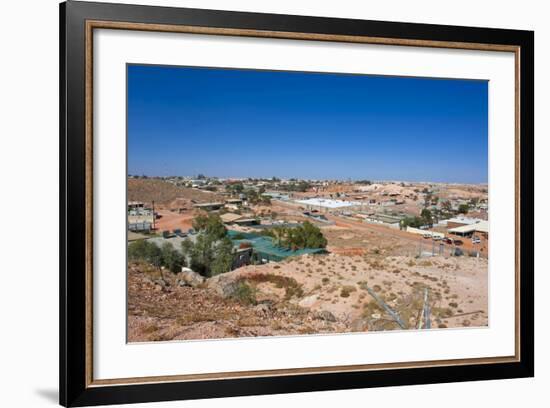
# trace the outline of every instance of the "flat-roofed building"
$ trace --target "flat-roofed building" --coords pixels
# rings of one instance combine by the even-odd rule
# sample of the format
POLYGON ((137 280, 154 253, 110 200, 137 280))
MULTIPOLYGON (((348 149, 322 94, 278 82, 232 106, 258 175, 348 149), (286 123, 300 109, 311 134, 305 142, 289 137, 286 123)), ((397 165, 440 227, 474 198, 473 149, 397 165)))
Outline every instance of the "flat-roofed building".
POLYGON ((448 229, 448 232, 451 234, 463 236, 471 236, 477 232, 482 234, 486 238, 488 238, 489 230, 489 225, 488 221, 482 220, 478 220, 478 222, 463 225, 448 229))
POLYGON ((194 204, 194 208, 200 209, 206 211, 213 211, 221 209, 224 205, 224 203, 218 202, 212 202, 210 203, 200 203, 194 204))

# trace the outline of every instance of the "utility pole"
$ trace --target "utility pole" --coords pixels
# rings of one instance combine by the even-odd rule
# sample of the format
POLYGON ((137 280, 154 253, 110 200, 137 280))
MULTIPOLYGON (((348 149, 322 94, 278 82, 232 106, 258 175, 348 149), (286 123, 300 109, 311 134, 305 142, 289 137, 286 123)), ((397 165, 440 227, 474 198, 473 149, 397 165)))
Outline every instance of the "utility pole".
POLYGON ((153 230, 157 229, 156 228, 155 222, 156 220, 155 209, 154 205, 155 203, 153 199, 152 204, 153 220, 153 230))

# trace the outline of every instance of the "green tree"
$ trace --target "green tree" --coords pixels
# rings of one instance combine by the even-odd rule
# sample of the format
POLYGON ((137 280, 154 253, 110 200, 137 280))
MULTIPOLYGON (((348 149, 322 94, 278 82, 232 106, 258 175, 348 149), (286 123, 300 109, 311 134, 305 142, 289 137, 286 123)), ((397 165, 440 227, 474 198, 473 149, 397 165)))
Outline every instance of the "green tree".
POLYGON ((210 266, 210 276, 213 276, 230 271, 232 267, 234 258, 232 241, 228 237, 224 237, 224 238, 216 243, 214 253, 214 258, 210 266))
POLYGON ((428 209, 423 209, 421 213, 421 217, 423 220, 425 225, 433 226, 433 219, 431 211, 428 209))
POLYGON ((468 204, 460 204, 458 208, 458 212, 462 214, 467 214, 469 212, 470 208, 468 204))
POLYGON ((158 269, 161 279, 165 280, 164 279, 162 268, 163 264, 162 259, 162 252, 160 248, 156 244, 152 243, 147 243, 145 250, 145 260, 152 265, 158 269))
POLYGON ((128 246, 128 259, 134 261, 145 260, 146 249, 148 244, 150 244, 145 240, 138 240, 131 242, 128 246))
POLYGON ((441 208, 448 212, 451 212, 452 210, 452 205, 450 201, 448 200, 441 202, 441 208))
POLYGON ((273 243, 276 246, 283 248, 295 250, 297 249, 312 248, 325 248, 327 244, 327 240, 323 235, 320 229, 306 220, 302 225, 294 228, 278 227, 266 231, 262 234, 272 237, 273 243))
POLYGON ((197 231, 202 231, 214 239, 222 239, 226 234, 226 229, 219 215, 215 214, 210 214, 206 215, 199 215, 193 219, 193 228, 197 231))
POLYGON ((240 183, 231 184, 226 187, 226 188, 230 193, 235 194, 239 194, 243 192, 244 191, 244 187, 242 183, 238 182, 240 183))
POLYGON ((189 268, 190 264, 189 260, 191 259, 194 246, 193 242, 189 239, 187 238, 181 242, 181 248, 184 259, 184 262, 189 268))
POLYGON ((184 262, 182 255, 169 243, 165 242, 161 249, 162 257, 162 261, 163 265, 171 271, 171 272, 176 273, 180 272, 184 262))
POLYGON ((193 246, 191 253, 190 263, 191 269, 200 274, 204 276, 210 276, 210 265, 213 260, 213 250, 212 246, 213 242, 213 239, 205 233, 202 233, 197 236, 197 240, 193 246))
POLYGON ((414 217, 408 217, 404 218, 401 222, 402 229, 406 229, 407 225, 413 228, 419 228, 424 225, 425 225, 425 222, 423 218, 416 216, 414 217))

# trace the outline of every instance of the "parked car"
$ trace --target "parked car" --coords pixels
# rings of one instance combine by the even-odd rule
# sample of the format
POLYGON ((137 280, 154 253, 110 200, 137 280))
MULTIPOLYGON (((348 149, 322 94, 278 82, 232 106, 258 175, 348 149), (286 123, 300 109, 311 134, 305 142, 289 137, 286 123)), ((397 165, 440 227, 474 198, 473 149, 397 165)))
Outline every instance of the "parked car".
POLYGON ((174 229, 173 232, 176 236, 184 238, 185 236, 186 238, 188 234, 184 232, 183 233, 181 229, 174 229))
POLYGON ((175 235, 169 231, 167 230, 163 231, 162 232, 162 237, 165 239, 169 238, 173 238, 175 235))
POLYGON ((463 241, 459 240, 460 239, 455 239, 454 242, 455 245, 460 246, 458 245, 463 245, 463 241))
POLYGON ((472 237, 472 243, 475 244, 479 244, 481 243, 481 239, 478 237, 472 237))

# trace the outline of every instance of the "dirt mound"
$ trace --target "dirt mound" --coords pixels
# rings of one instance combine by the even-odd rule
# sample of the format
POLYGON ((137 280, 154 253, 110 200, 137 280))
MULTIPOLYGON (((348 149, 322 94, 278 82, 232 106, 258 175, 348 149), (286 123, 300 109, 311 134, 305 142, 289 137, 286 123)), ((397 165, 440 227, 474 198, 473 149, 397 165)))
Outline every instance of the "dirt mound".
POLYGON ((167 206, 173 203, 177 206, 179 200, 179 204, 189 204, 192 200, 196 202, 207 202, 220 200, 220 198, 217 194, 179 186, 161 180, 151 179, 128 179, 128 201, 141 201, 146 203, 150 203, 154 200, 158 204, 167 206))
MULTIPOLYGON (((247 337, 344 332, 345 326, 327 313, 319 314, 298 306, 286 300, 273 296, 269 299, 258 294, 248 297, 243 295, 243 288, 249 287, 244 281, 241 285, 237 274, 232 277, 237 287, 223 295, 205 284, 198 287, 180 286, 177 282, 177 275, 168 272, 164 273, 166 284, 159 284, 159 274, 155 269, 143 264, 131 264, 128 273, 128 340, 132 342, 247 337)), ((271 278, 257 275, 258 283, 268 285, 271 278)), ((291 280, 282 279, 272 284, 294 285, 291 280)), ((231 280, 229 275, 225 280, 231 280)))
POLYGON ((131 265, 129 272, 128 316, 130 341, 243 337, 411 329, 427 326, 424 310, 429 309, 429 324, 431 328, 488 326, 487 259, 460 257, 443 257, 421 258, 375 254, 356 256, 331 253, 324 255, 307 255, 289 258, 285 261, 260 265, 250 265, 209 279, 196 287, 181 287, 176 283, 177 275, 165 273, 168 285, 160 285, 158 271, 144 265, 131 265))

